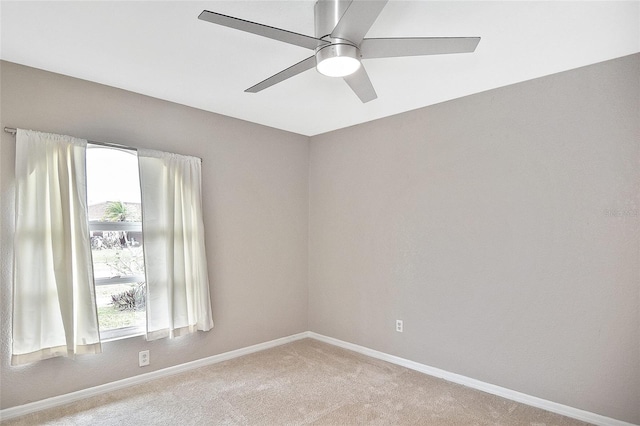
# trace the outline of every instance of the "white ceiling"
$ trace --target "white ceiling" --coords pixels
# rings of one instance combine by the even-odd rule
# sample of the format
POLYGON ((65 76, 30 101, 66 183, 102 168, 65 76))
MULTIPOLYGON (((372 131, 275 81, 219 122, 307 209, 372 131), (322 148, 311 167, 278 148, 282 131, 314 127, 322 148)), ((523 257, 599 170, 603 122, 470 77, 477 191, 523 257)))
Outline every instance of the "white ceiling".
POLYGON ((498 87, 635 53, 640 52, 640 1, 533 1, 390 1, 366 37, 478 36, 483 37, 475 53, 467 54, 367 60, 363 62, 378 94, 377 100, 363 105, 342 79, 332 79, 310 70, 257 94, 244 93, 245 89, 311 55, 309 50, 198 20, 197 16, 204 9, 309 35, 314 35, 313 0, 285 1, 235 1, 194 2, 174 1, 71 2, 67 1, 4 1, 0 2, 1 46, 0 57, 5 60, 51 71, 310 136, 498 87))

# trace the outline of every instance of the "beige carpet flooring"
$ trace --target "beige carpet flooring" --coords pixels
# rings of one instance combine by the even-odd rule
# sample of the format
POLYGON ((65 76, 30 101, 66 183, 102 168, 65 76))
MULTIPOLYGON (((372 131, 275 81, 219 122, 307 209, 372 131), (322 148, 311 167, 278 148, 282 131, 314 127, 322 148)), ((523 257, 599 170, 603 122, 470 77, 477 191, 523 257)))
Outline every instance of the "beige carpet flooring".
POLYGON ((310 339, 305 339, 268 350, 87 399, 78 402, 5 421, 3 425, 290 425, 572 425, 585 425, 578 421, 468 388, 310 339))

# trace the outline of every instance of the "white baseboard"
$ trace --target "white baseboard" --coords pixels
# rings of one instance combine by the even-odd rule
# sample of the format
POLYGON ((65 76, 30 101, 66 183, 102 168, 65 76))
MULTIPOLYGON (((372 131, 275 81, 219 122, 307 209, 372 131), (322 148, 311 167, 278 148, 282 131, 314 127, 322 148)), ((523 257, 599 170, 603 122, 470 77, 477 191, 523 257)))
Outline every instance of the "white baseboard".
POLYGON ((340 340, 315 333, 309 332, 308 337, 339 347, 414 370, 455 383, 531 406, 593 424, 601 426, 634 426, 633 424, 572 407, 557 403, 488 383, 419 363, 340 340))
POLYGON ((309 337, 309 331, 235 350, 166 368, 109 383, 46 399, 18 406, 0 410, 0 420, 6 420, 42 410, 59 406, 108 392, 143 383, 156 379, 188 371, 197 368, 217 363, 264 350, 309 337))
POLYGON ((518 402, 579 420, 602 426, 634 426, 633 424, 600 415, 539 398, 457 374, 350 343, 308 331, 231 351, 190 362, 143 374, 125 379, 19 406, 0 410, 0 420, 6 420, 42 410, 59 406, 108 392, 143 383, 160 378, 188 371, 197 368, 221 362, 306 338, 312 338, 339 347, 414 370, 452 382, 518 402))

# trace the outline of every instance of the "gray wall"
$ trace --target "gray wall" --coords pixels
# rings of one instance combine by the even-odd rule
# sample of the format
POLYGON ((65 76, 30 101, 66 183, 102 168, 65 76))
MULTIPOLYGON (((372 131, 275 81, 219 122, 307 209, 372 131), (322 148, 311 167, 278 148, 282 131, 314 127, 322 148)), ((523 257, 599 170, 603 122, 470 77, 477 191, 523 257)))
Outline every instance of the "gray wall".
POLYGON ((640 54, 456 100, 311 138, 310 156, 309 326, 313 331, 542 398, 619 419, 640 423, 640 323, 639 314, 640 202, 639 198, 640 90, 640 54), (404 319, 405 333, 395 333, 395 319, 404 319))
POLYGON ((204 217, 215 328, 211 332, 148 343, 140 337, 103 344, 102 355, 78 357, 75 361, 59 358, 19 367, 10 367, 11 264, 14 211, 14 171, 15 137, 0 131, 1 202, 0 309, 1 407, 5 408, 101 384, 308 330, 307 315, 308 138, 301 136, 96 84, 9 63, 1 62, 1 84, 0 125, 45 131, 202 157, 204 217), (143 368, 137 366, 138 350, 150 349, 151 366, 143 368))

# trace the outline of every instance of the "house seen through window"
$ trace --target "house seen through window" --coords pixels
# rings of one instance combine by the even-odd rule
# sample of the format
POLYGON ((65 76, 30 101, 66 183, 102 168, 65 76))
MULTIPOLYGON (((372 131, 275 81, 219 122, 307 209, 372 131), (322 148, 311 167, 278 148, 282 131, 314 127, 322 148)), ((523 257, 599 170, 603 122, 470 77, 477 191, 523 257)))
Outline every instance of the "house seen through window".
POLYGON ((110 339, 142 334, 145 330, 145 317, 146 295, 143 247, 141 201, 137 154, 133 151, 89 144, 86 155, 88 214, 95 283, 96 298, 101 339, 110 339))

